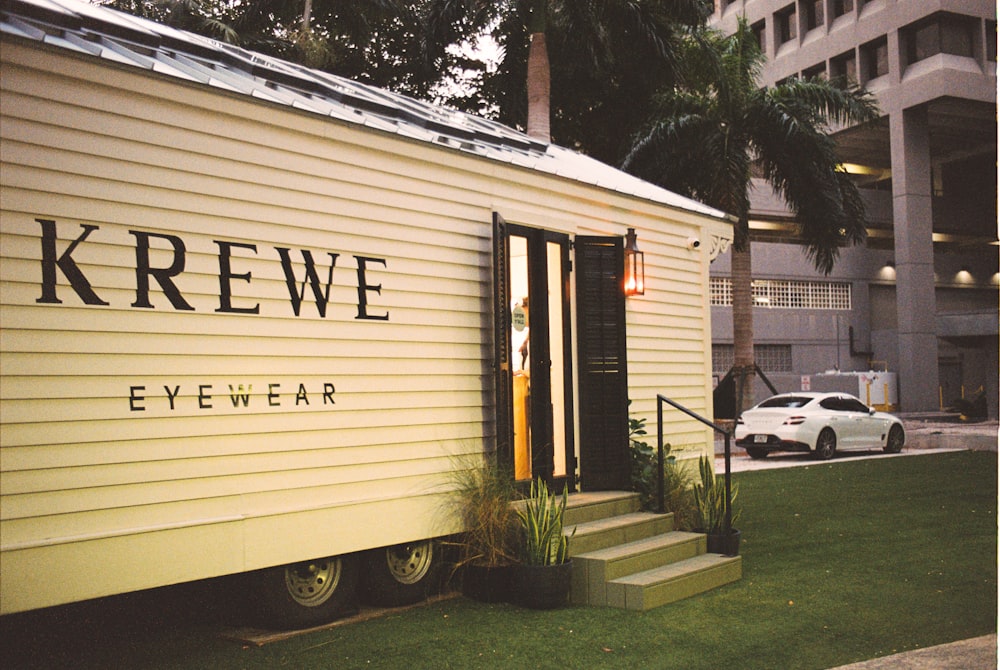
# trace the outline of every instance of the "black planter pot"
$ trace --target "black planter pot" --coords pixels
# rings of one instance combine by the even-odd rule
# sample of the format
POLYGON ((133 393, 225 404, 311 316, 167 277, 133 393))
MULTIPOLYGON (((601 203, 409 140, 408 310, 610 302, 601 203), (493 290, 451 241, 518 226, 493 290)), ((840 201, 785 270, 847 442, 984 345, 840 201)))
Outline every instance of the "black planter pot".
POLYGON ((728 535, 722 532, 714 533, 707 533, 707 552, 721 554, 728 556, 735 556, 739 554, 741 538, 741 532, 737 529, 732 529, 728 535))
POLYGON ((511 568, 512 603, 532 609, 552 609, 568 605, 571 586, 572 560, 560 564, 547 566, 517 565, 511 568))
POLYGON ((465 596, 476 601, 491 603, 507 601, 511 596, 511 573, 514 566, 492 566, 469 564, 462 569, 461 593, 465 596))

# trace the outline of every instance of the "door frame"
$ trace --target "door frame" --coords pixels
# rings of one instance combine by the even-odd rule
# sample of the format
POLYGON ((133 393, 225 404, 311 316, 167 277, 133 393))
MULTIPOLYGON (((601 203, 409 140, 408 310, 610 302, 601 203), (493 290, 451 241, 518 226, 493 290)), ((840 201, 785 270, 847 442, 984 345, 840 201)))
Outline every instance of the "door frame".
POLYGON ((524 237, 527 241, 529 298, 531 326, 531 345, 528 353, 532 368, 530 415, 532 445, 531 456, 532 480, 539 476, 557 491, 565 485, 571 492, 576 490, 576 457, 573 364, 575 353, 572 342, 570 263, 571 240, 568 234, 506 222, 500 214, 494 212, 494 341, 496 351, 494 365, 496 380, 497 447, 499 463, 513 472, 514 458, 513 429, 513 377, 514 363, 511 350, 511 317, 510 236, 524 237), (564 381, 562 399, 565 446, 566 473, 554 476, 553 430, 552 391, 551 342, 554 337, 562 338, 563 360, 561 373, 564 381), (558 305, 550 305, 548 298, 548 243, 558 244, 560 249, 560 299, 558 305), (550 333, 549 315, 552 308, 561 310, 562 332, 550 333))

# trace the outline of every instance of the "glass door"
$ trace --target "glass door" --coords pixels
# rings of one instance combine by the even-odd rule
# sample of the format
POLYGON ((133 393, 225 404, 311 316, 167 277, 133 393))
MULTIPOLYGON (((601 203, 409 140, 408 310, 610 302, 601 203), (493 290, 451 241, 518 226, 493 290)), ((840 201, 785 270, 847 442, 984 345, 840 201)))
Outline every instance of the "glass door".
POLYGON ((572 487, 575 466, 571 417, 572 387, 569 354, 569 236, 508 224, 507 231, 509 246, 509 322, 510 326, 509 355, 511 378, 513 468, 516 481, 526 482, 539 477, 554 485, 567 480, 572 487))

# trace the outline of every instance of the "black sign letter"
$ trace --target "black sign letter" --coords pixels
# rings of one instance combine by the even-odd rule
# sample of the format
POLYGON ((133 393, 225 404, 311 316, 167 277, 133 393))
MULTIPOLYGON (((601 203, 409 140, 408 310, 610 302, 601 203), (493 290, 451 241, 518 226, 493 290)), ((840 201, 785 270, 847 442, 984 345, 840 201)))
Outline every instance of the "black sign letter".
POLYGON ((375 285, 371 285, 367 284, 366 276, 366 266, 367 262, 381 263, 384 267, 386 263, 385 259, 358 256, 354 256, 358 264, 357 272, 358 288, 358 313, 355 319, 381 320, 388 321, 389 317, 388 312, 382 315, 369 315, 367 312, 367 291, 374 291, 381 296, 381 284, 375 285))
POLYGON ((130 411, 145 411, 145 407, 141 404, 146 398, 138 393, 145 391, 145 386, 130 386, 130 396, 129 400, 130 404, 130 411))
POLYGON ((175 310, 194 311, 193 307, 184 300, 171 278, 183 272, 185 265, 185 245, 180 238, 172 235, 158 234, 136 231, 129 231, 136 239, 136 300, 130 306, 140 308, 154 308, 149 299, 149 277, 153 276, 173 306, 175 310), (173 249, 173 261, 168 268, 151 268, 149 260, 149 240, 152 236, 169 242, 173 249))
POLYGON ((42 228, 42 296, 36 299, 36 303, 62 304, 62 300, 58 299, 56 292, 56 268, 60 269, 69 281, 71 286, 86 305, 109 305, 109 303, 99 298, 71 256, 77 246, 85 240, 92 231, 99 229, 97 225, 81 224, 84 232, 69 245, 62 255, 57 256, 56 247, 57 234, 55 221, 36 219, 42 228))
POLYGON ((325 291, 321 290, 320 282, 310 250, 301 250, 305 266, 306 279, 301 283, 301 289, 297 290, 296 285, 297 281, 292 266, 288 248, 275 247, 281 258, 282 267, 284 272, 294 314, 299 317, 302 302, 305 296, 306 282, 308 282, 312 290, 320 317, 325 318, 326 307, 328 303, 332 281, 332 277, 339 254, 327 252, 331 259, 325 291))
POLYGON ((231 268, 231 248, 236 247, 257 251, 256 245, 241 243, 219 241, 214 241, 220 248, 219 258, 220 306, 215 312, 253 314, 259 314, 259 303, 253 307, 245 308, 237 308, 232 306, 232 299, 230 279, 241 279, 250 284, 251 278, 251 273, 233 274, 231 268))

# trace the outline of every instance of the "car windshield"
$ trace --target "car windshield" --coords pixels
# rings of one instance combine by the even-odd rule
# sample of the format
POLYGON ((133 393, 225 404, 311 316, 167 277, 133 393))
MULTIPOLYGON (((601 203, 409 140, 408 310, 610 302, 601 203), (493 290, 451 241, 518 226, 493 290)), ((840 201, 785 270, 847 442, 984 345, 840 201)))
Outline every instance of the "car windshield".
POLYGON ((797 408, 802 407, 810 402, 813 398, 806 396, 777 396, 764 401, 758 406, 761 408, 797 408))

